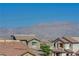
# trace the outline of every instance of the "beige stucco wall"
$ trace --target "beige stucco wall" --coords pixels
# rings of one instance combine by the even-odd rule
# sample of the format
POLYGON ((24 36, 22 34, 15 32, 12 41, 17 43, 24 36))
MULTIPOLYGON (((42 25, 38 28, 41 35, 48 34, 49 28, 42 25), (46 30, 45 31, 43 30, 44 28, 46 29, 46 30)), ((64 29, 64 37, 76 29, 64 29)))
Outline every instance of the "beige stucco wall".
POLYGON ((73 51, 75 52, 79 50, 79 44, 73 44, 73 51))
POLYGON ((29 48, 38 49, 40 49, 40 42, 36 40, 33 40, 28 43, 29 48), (32 45, 32 42, 38 42, 34 45, 32 45))
POLYGON ((51 43, 50 45, 50 49, 53 49, 54 47, 54 43, 51 43))
POLYGON ((70 49, 70 44, 64 44, 64 48, 66 49, 70 49))
POLYGON ((58 48, 57 47, 58 42, 55 43, 55 47, 54 48, 54 43, 55 42, 51 43, 50 49, 58 48))

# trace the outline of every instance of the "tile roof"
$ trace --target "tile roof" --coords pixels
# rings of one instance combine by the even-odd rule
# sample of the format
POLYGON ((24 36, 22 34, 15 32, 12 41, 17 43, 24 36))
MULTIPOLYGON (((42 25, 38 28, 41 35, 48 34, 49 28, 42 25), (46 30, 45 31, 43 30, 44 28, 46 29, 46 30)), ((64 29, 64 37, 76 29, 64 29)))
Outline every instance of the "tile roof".
POLYGON ((52 51, 56 53, 65 53, 64 49, 62 48, 54 48, 52 51))
POLYGON ((25 40, 29 41, 33 39, 37 39, 38 41, 38 38, 34 35, 24 35, 20 34, 18 35, 14 35, 17 41, 18 40, 25 40))
POLYGON ((79 56, 79 50, 74 54, 78 54, 79 56))
POLYGON ((79 37, 73 37, 63 36, 65 37, 60 37, 55 40, 51 41, 54 42, 59 40, 62 41, 64 43, 71 43, 75 44, 79 43, 79 37))
POLYGON ((64 39, 70 42, 76 44, 74 43, 79 43, 79 39, 78 39, 71 37, 61 37, 64 39))
POLYGON ((73 51, 69 49, 65 49, 66 52, 69 53, 75 53, 73 51))
POLYGON ((34 51, 36 50, 30 48, 26 45, 25 45, 20 42, 16 40, 2 40, 4 41, 0 41, 0 55, 11 56, 21 56, 27 53, 29 53, 33 55, 34 56, 38 55, 37 52, 38 51, 34 51))
POLYGON ((68 43, 70 42, 62 38, 59 38, 62 42, 67 43, 68 43))
POLYGON ((22 43, 18 42, 0 42, 0 54, 3 54, 7 56, 18 56, 26 52, 27 50, 27 49, 22 43))
POLYGON ((33 56, 37 56, 38 55, 38 51, 34 49, 28 47, 27 50, 26 54, 27 53, 29 53, 33 55, 33 56))
POLYGON ((43 44, 48 44, 51 43, 47 40, 41 40, 40 43, 43 44))
POLYGON ((60 41, 64 43, 68 43, 70 42, 62 38, 58 38, 52 41, 53 42, 60 41))
POLYGON ((70 37, 73 39, 77 40, 79 43, 79 37, 70 37))
POLYGON ((73 51, 69 49, 59 48, 55 48, 54 47, 53 52, 58 53, 75 53, 73 51))

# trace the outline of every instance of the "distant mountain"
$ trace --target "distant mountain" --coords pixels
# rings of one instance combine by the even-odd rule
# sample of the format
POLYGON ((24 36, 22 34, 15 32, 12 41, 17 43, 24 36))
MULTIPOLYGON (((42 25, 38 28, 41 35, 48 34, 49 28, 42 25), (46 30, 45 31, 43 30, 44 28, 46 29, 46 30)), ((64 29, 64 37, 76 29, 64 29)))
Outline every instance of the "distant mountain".
POLYGON ((15 33, 13 34, 35 34, 41 39, 45 39, 49 40, 47 39, 52 39, 63 36, 79 36, 79 24, 77 23, 61 22, 54 22, 56 23, 52 23, 48 24, 50 23, 46 24, 38 24, 34 26, 28 27, 19 27, 12 29, 10 29, 0 28, 0 35, 6 35, 4 36, 9 35, 10 35, 12 31, 13 32, 15 33))

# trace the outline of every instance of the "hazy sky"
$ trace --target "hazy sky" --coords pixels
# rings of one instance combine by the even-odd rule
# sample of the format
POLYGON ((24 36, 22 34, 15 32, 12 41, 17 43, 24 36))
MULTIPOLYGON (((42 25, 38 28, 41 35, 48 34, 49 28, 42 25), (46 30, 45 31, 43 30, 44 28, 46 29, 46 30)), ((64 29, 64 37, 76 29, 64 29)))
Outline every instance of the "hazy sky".
POLYGON ((41 23, 48 23, 57 21, 57 22, 61 21, 59 22, 64 21, 73 22, 78 23, 79 21, 79 4, 26 4, 28 3, 24 4, 10 4, 6 3, 8 4, 0 4, 0 27, 8 27, 12 28, 16 27, 29 26, 41 23))

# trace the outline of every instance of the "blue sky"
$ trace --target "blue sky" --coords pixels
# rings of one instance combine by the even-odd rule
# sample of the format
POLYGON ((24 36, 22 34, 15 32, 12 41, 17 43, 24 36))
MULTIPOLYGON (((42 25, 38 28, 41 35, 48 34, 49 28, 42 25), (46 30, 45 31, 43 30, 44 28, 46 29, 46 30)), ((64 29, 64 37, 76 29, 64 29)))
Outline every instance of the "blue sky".
POLYGON ((64 21, 78 23, 79 21, 79 4, 57 4, 53 3, 49 4, 36 4, 32 3, 32 4, 27 3, 23 4, 12 4, 8 3, 10 4, 6 3, 8 4, 0 4, 0 27, 6 27, 10 28, 19 27, 26 26, 30 26, 41 23, 45 23, 56 22, 54 21, 60 22, 64 21))

